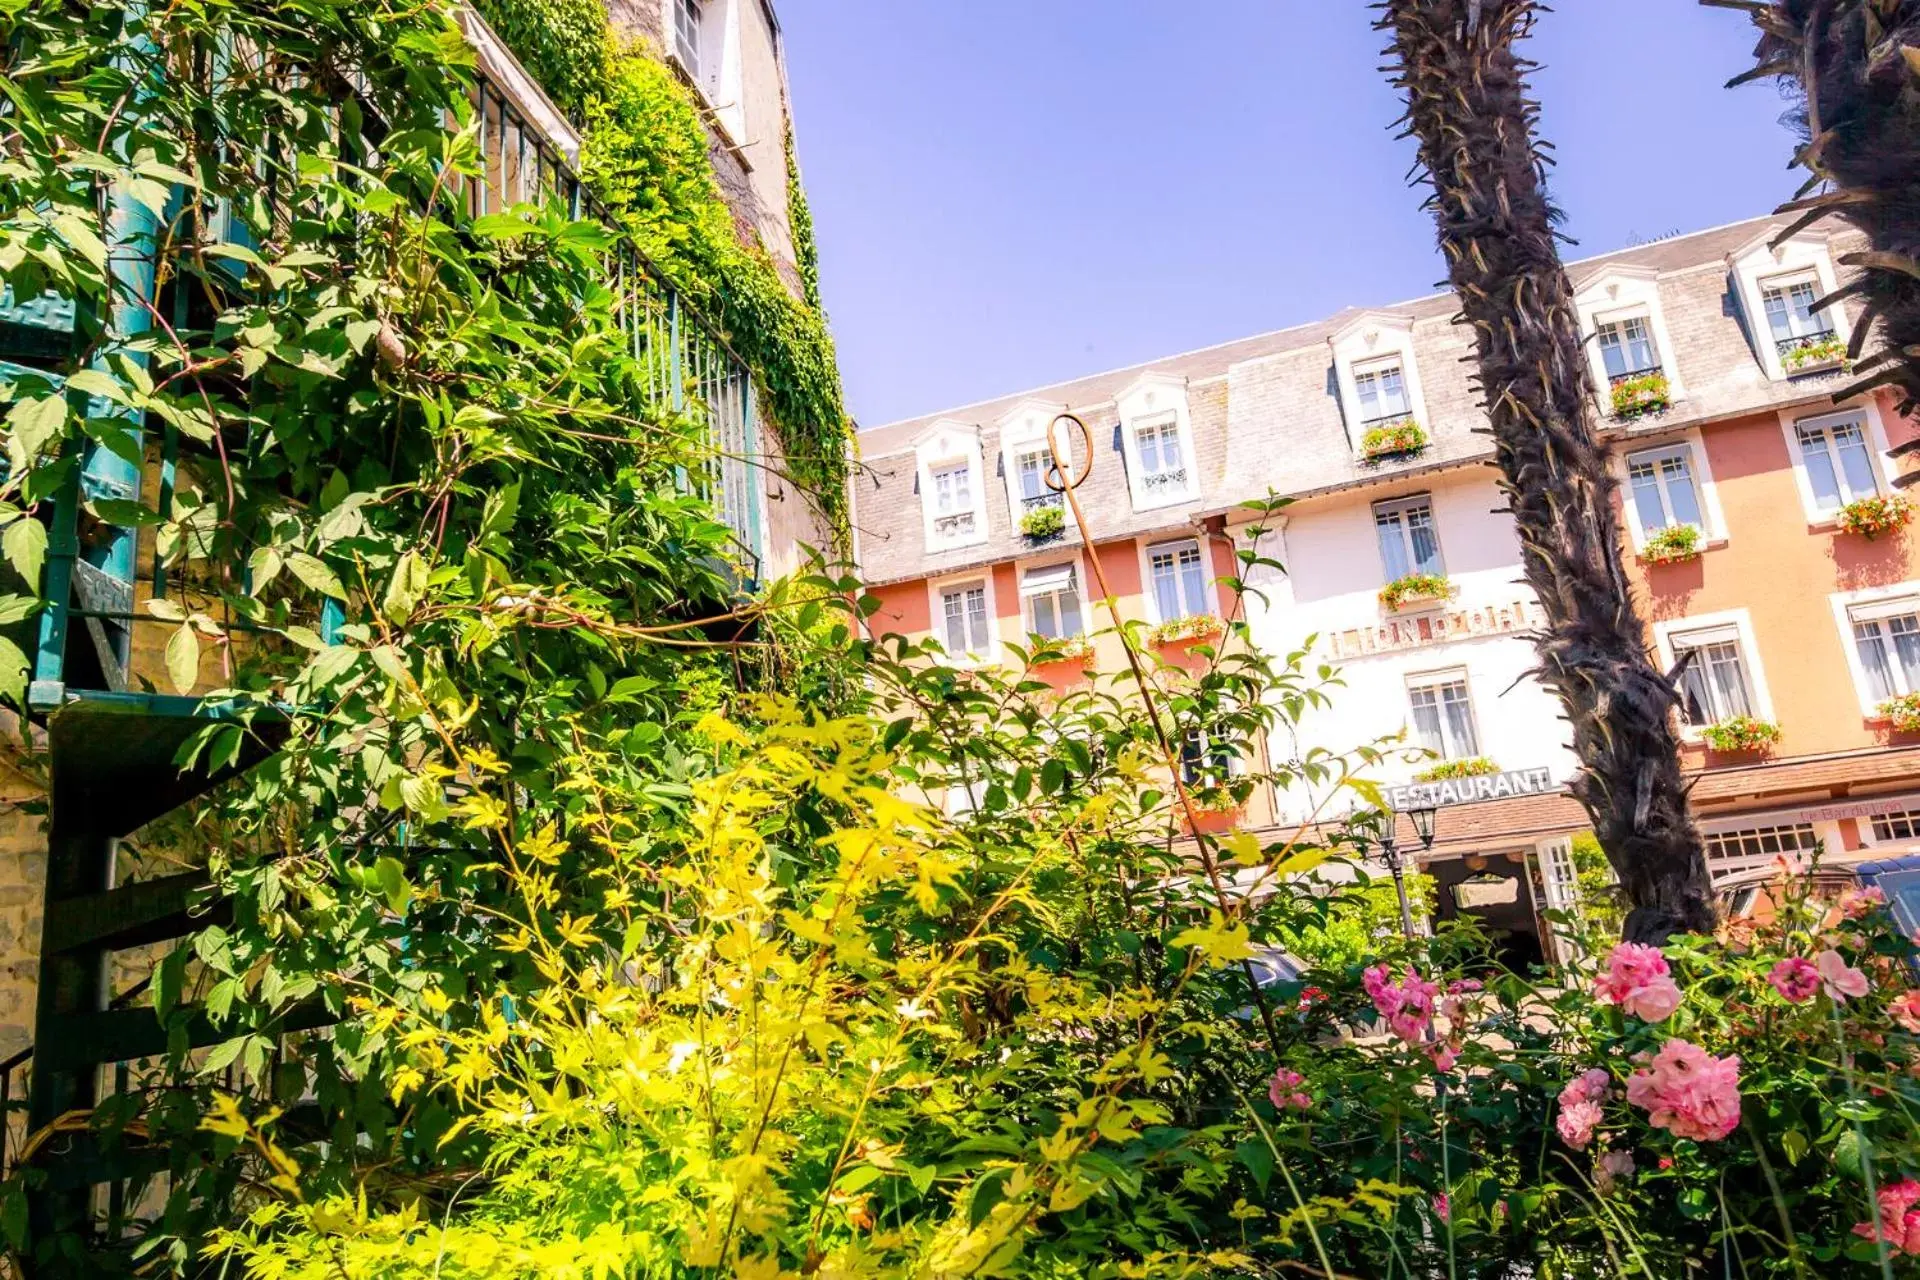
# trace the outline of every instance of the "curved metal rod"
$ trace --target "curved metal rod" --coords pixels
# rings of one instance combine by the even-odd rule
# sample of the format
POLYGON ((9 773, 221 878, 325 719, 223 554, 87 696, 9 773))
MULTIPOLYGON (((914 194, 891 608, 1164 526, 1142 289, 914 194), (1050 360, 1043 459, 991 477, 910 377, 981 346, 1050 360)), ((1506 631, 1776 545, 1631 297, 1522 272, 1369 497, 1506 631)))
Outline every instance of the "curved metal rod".
MULTIPOLYGON (((1200 830, 1199 816, 1181 772, 1179 757, 1163 723, 1149 681, 1114 594, 1109 586, 1076 491, 1090 473, 1093 452, 1091 432, 1083 420, 1069 412, 1062 412, 1048 423, 1047 440, 1050 458, 1045 480, 1050 489, 1062 493, 1073 515, 1095 581, 1123 647, 1128 666, 1141 695, 1146 718, 1159 745, 1174 793, 1195 841, 1196 850, 1223 919, 1237 919, 1242 903, 1228 894, 1210 843, 1215 837, 1200 830), (1078 473, 1070 468, 1056 430, 1065 421, 1077 431, 1082 447, 1078 473)), ((1249 959, 1239 962, 1271 1045, 1280 1043, 1271 1007, 1249 959)))

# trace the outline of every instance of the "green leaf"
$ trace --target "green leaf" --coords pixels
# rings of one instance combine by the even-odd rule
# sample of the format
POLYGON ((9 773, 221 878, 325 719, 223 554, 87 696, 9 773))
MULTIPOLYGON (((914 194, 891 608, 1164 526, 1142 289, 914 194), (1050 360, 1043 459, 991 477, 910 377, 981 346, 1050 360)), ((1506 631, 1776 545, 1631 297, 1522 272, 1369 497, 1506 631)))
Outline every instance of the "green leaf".
POLYGON ((1005 1197, 1005 1190, 1011 1171, 1005 1168, 996 1168, 983 1175, 975 1184, 969 1204, 969 1229, 976 1229, 1005 1197))
POLYGON ((263 546, 255 549, 248 557, 248 589, 250 594, 257 596, 277 577, 285 562, 279 551, 272 546, 263 546))
POLYGON ((1266 1190, 1273 1168, 1272 1152, 1264 1141, 1249 1140, 1240 1142, 1235 1148, 1235 1156, 1251 1173, 1262 1193, 1266 1190))
POLYGON ((106 245, 87 221, 72 213, 57 213, 51 219, 53 226, 67 243, 99 271, 104 272, 107 264, 108 253, 106 245))
POLYGON ((25 655, 11 640, 0 636, 0 695, 17 707, 25 707, 29 664, 25 655))
POLYGON ((102 398, 122 406, 131 402, 126 390, 120 382, 105 371, 86 367, 69 374, 67 378, 67 386, 72 390, 102 398))
POLYGON ((374 875, 389 907, 395 914, 404 914, 413 892, 406 878, 403 864, 396 858, 389 856, 381 856, 374 865, 374 875))
POLYGON ((347 600, 346 590, 333 570, 316 557, 304 552, 293 552, 286 557, 287 568, 308 588, 328 597, 343 602, 347 600))
POLYGON ((0 626, 9 626, 24 620, 39 609, 41 602, 37 597, 22 595, 0 595, 0 626))
POLYGON ((183 623, 168 641, 165 651, 165 662, 171 684, 176 692, 183 695, 191 692, 197 682, 200 653, 198 638, 191 623, 183 623))
POLYGON ((495 240, 514 239, 541 233, 541 228, 518 214, 503 212, 485 215, 475 219, 470 225, 470 230, 475 234, 495 240))
POLYGON ((310 663, 310 677, 315 687, 326 687, 354 666, 362 651, 349 645, 330 645, 319 651, 310 663))
POLYGON ((223 1042, 212 1049, 197 1073, 202 1076, 210 1076, 224 1070, 232 1064, 246 1046, 250 1037, 245 1035, 223 1042))
POLYGON ((38 585, 48 540, 46 528, 38 520, 23 516, 9 524, 0 536, 0 553, 4 554, 6 561, 30 584, 38 585))
POLYGON ((22 459, 29 460, 38 455, 46 445, 61 436, 67 420, 67 405, 60 395, 18 401, 8 413, 7 422, 22 459))
POLYGON ((405 622, 427 590, 431 573, 429 565, 413 551, 408 551, 399 560, 382 602, 382 610, 390 620, 397 624, 405 622))

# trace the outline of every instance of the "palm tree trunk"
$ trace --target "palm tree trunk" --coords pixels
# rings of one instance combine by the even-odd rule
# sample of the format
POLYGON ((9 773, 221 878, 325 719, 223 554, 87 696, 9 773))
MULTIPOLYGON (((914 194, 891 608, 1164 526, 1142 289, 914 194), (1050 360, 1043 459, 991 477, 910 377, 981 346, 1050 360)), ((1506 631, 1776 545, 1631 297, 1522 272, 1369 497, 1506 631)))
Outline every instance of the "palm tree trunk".
POLYGON ((1867 235, 1870 250, 1841 257, 1859 276, 1824 302, 1857 293, 1866 313, 1854 332, 1849 355, 1858 357, 1877 318, 1883 341, 1878 352, 1855 366, 1864 378, 1838 392, 1836 401, 1887 385, 1899 390, 1901 414, 1920 406, 1920 0, 1701 0, 1705 3, 1748 10, 1760 32, 1755 66, 1728 84, 1775 76, 1799 96, 1803 144, 1794 158, 1811 174, 1796 199, 1779 210, 1803 215, 1782 231, 1782 238, 1821 218, 1835 215, 1867 235))
POLYGON ((1390 68, 1408 103, 1407 122, 1433 193, 1429 200, 1464 320, 1475 333, 1479 375, 1500 471, 1520 535, 1524 576, 1538 596, 1548 623, 1537 641, 1540 677, 1562 700, 1582 769, 1572 785, 1632 905, 1624 931, 1630 940, 1658 942, 1674 932, 1711 929, 1714 914, 1700 837, 1690 818, 1673 719, 1675 688, 1649 659, 1644 629, 1619 560, 1621 540, 1611 477, 1590 421, 1593 392, 1567 277, 1558 258, 1552 208, 1532 133, 1538 107, 1526 97, 1526 64, 1513 50, 1535 20, 1535 0, 1387 0, 1378 28, 1391 34, 1390 68))

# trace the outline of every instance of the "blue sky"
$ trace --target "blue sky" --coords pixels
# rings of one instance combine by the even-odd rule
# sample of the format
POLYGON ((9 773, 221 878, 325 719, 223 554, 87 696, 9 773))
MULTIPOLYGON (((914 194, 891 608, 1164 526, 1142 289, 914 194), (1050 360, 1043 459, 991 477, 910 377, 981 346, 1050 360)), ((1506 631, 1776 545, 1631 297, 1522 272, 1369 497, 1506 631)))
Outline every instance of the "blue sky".
MULTIPOLYGON (((1383 41, 1363 0, 780 0, 801 155, 821 245, 823 284, 853 413, 866 427, 1311 320, 1352 304, 1380 304, 1429 292, 1442 275, 1430 222, 1403 181, 1413 144, 1389 134, 1399 105, 1378 68, 1383 41)), ((1571 258, 1764 213, 1793 193, 1783 101, 1771 84, 1723 90, 1753 44, 1743 15, 1682 0, 1560 0, 1532 40, 1545 137, 1557 147, 1553 188, 1579 246, 1563 250, 1571 258)))

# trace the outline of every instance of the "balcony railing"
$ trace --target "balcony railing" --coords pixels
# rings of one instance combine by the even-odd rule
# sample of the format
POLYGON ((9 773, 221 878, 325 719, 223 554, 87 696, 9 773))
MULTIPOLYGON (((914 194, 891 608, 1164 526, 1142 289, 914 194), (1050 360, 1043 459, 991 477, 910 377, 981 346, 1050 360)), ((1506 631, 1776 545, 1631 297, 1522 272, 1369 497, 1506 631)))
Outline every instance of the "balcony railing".
POLYGON ((1188 469, 1183 465, 1175 468, 1156 471, 1143 474, 1140 481, 1143 492, 1150 496, 1163 496, 1177 492, 1184 492, 1188 485, 1188 469))
POLYGON ((971 535, 976 529, 974 513, 969 511, 936 517, 933 523, 933 529, 936 537, 945 540, 954 539, 971 535))
POLYGON ((1793 335, 1775 339, 1775 350, 1783 368, 1790 374, 1823 370, 1842 361, 1843 355, 1839 352, 1823 357, 1804 356, 1799 359, 1794 358, 1800 353, 1810 352, 1825 345, 1840 341, 1837 332, 1830 328, 1806 334, 1793 335))
POLYGON ((1362 432, 1382 428, 1389 428, 1414 421, 1414 415, 1409 411, 1399 411, 1361 420, 1362 432))
MULTIPOLYGON (((572 167, 572 159, 552 140, 555 130, 568 130, 563 119, 533 122, 522 108, 527 93, 515 94, 503 80, 524 75, 515 64, 482 56, 474 95, 480 147, 484 159, 482 179, 466 184, 469 210, 475 217, 521 203, 560 199, 573 217, 596 220, 619 235, 618 246, 608 251, 608 268, 632 354, 645 368, 644 391, 653 405, 705 419, 713 454, 694 486, 713 501, 717 517, 729 527, 751 577, 758 578, 764 554, 760 512, 761 423, 751 370, 714 328, 685 301, 663 272, 620 231, 618 221, 585 187, 572 167)), ((467 32, 476 46, 498 39, 475 17, 467 32)), ((548 105, 536 98, 535 110, 548 105)))
POLYGON ((1657 362, 1642 368, 1634 369, 1608 375, 1608 385, 1610 389, 1630 380, 1662 375, 1664 371, 1663 366, 1657 362))
POLYGON ((1022 496, 1020 503, 1021 513, 1023 515, 1042 509, 1062 507, 1064 499, 1060 493, 1048 491, 1039 494, 1022 496))

